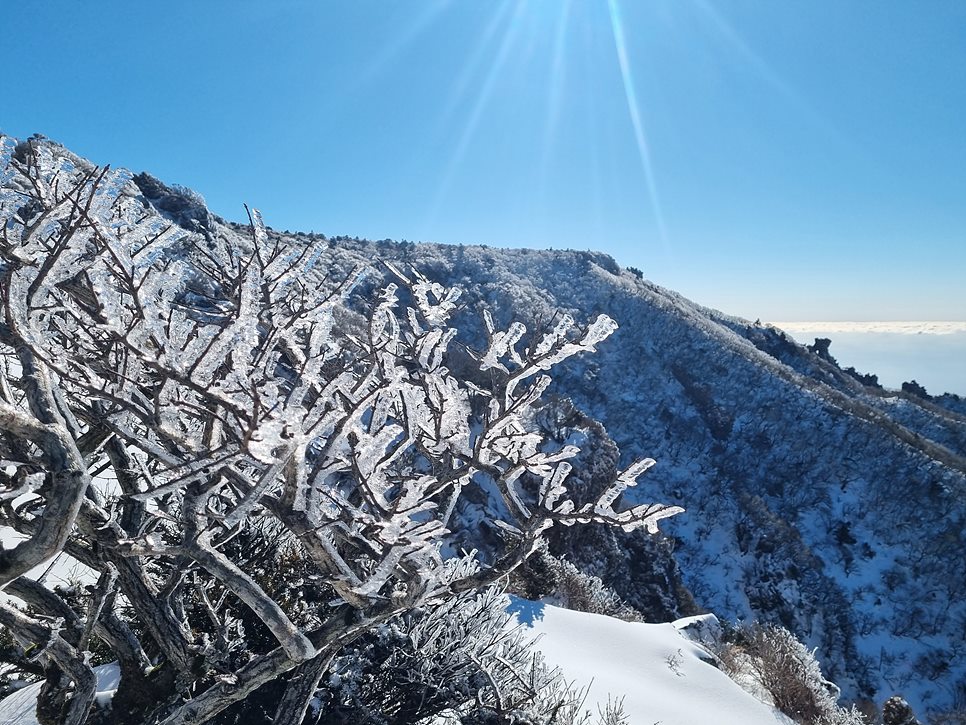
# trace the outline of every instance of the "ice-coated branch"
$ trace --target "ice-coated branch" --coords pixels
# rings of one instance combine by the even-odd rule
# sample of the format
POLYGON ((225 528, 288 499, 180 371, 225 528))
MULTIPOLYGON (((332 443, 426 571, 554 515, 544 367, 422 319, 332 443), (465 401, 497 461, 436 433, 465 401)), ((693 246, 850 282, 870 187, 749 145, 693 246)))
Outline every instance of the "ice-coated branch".
POLYGON ((86 657, 62 637, 59 630, 62 620, 56 620, 53 627, 21 612, 6 602, 0 602, 0 625, 4 626, 25 648, 28 655, 33 658, 49 657, 69 677, 73 684, 73 690, 68 707, 63 720, 64 725, 81 725, 86 722, 87 716, 93 703, 96 686, 96 679, 93 670, 86 657))

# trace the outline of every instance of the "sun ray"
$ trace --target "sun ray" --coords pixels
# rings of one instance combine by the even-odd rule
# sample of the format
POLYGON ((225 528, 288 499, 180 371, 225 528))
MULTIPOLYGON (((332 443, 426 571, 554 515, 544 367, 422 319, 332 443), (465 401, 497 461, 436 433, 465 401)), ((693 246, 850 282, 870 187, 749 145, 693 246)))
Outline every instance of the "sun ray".
POLYGON ((596 93, 593 86, 590 90, 591 102, 588 106, 589 126, 590 131, 588 147, 590 158, 590 172, 589 176, 593 214, 594 243, 600 245, 604 240, 604 223, 601 163, 598 136, 598 121, 595 110, 596 104, 596 93))
POLYGON ((633 129, 637 148, 645 178, 649 200, 660 240, 665 253, 670 257, 670 247, 663 213, 659 198, 647 136, 640 110, 632 71, 628 56, 621 13, 617 0, 608 0, 608 8, 614 40, 628 112, 633 129))
POLYGON ((428 214, 427 227, 432 228, 447 193, 460 166, 481 119, 496 81, 504 65, 521 27, 520 18, 522 9, 526 6, 524 2, 519 2, 508 21, 508 26, 476 97, 456 146, 450 156, 428 214))
POLYGON ((485 57, 491 41, 501 27, 509 11, 512 7, 514 0, 503 0, 483 31, 472 53, 463 66, 452 90, 448 95, 447 101, 436 123, 437 137, 441 135, 448 127, 453 115, 463 102, 470 85, 470 81, 477 72, 485 57))
POLYGON ((841 133, 798 91, 789 83, 763 58, 749 46, 726 18, 707 0, 694 0, 694 4, 728 45, 731 51, 741 58, 775 91, 799 112, 802 116, 807 118, 816 126, 837 139, 842 140, 841 133))
POLYGON ((566 41, 572 0, 563 0, 555 29, 550 72, 545 129, 542 142, 537 198, 537 206, 542 210, 545 200, 551 155, 554 149, 559 122, 566 72, 566 41))
POLYGON ((453 0, 436 0, 426 5, 402 30, 394 34, 393 39, 360 71, 355 80, 356 86, 363 86, 372 81, 388 69, 396 60, 424 31, 430 27, 451 4, 453 0))

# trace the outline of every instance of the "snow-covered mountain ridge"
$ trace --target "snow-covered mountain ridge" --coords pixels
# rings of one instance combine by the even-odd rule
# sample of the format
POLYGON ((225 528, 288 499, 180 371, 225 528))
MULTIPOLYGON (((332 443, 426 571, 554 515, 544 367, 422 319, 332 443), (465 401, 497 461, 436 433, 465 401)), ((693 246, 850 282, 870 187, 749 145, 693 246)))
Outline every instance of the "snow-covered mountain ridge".
MULTIPOLYGON (((532 329, 563 311, 582 321, 605 312, 622 326, 595 356, 568 364, 557 376, 553 391, 572 400, 578 410, 600 421, 621 452, 621 463, 648 455, 659 462, 643 481, 641 496, 684 506, 687 513, 666 524, 683 577, 699 605, 726 619, 758 619, 783 623, 817 649, 828 676, 842 686, 846 697, 877 701, 899 692, 920 709, 947 710, 966 700, 966 662, 956 656, 966 638, 966 582, 959 570, 966 559, 966 417, 959 398, 924 399, 868 387, 775 328, 757 325, 701 307, 618 266, 609 256, 591 252, 515 250, 362 240, 278 233, 289 245, 318 245, 318 268, 336 278, 381 260, 412 264, 429 278, 463 287, 466 307, 457 322, 470 344, 483 338, 478 308, 489 307, 500 325, 517 318, 532 329)), ((168 189, 148 176, 134 179, 146 204, 203 235, 247 235, 245 230, 211 216, 196 195, 168 189)), ((602 566, 594 572, 620 592, 625 583, 602 566)), ((649 567, 650 562, 629 560, 629 569, 649 567)), ((624 551, 639 551, 631 538, 624 551)))
MULTIPOLYGON (((561 310, 583 320, 603 311, 619 321, 621 328, 594 358, 569 365, 557 378, 555 391, 601 422, 622 451, 622 464, 635 457, 652 456, 660 462, 646 480, 645 496, 685 506, 689 512, 667 527, 675 539, 677 561, 699 604, 725 617, 782 622, 818 650, 831 678, 841 683, 847 696, 882 699, 899 691, 919 707, 949 707, 962 688, 966 666, 954 655, 964 635, 964 582, 947 576, 949 563, 966 561, 963 523, 966 506, 966 423, 961 415, 912 396, 890 395, 866 387, 773 328, 764 328, 702 307, 619 268, 611 259, 601 254, 382 243, 342 239, 330 241, 330 266, 345 274, 351 266, 380 259, 410 262, 430 277, 464 288, 470 309, 477 302, 490 306, 502 323, 515 316, 531 326, 561 310)), ((460 326, 472 330, 476 316, 468 314, 460 326)), ((594 571, 621 591, 621 583, 594 571)))

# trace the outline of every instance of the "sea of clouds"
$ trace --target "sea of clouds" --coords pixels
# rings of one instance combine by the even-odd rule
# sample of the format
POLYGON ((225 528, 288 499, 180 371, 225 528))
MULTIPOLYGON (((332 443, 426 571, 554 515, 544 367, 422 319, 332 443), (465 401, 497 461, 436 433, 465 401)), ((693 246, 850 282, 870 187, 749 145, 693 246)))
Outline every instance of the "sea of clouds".
POLYGON ((888 388, 899 388, 902 382, 915 380, 931 394, 952 393, 966 397, 966 321, 855 321, 839 322, 810 321, 806 322, 777 322, 772 324, 784 330, 800 343, 809 344, 817 337, 832 339, 829 352, 842 367, 854 366, 859 372, 878 374, 880 383, 888 388))

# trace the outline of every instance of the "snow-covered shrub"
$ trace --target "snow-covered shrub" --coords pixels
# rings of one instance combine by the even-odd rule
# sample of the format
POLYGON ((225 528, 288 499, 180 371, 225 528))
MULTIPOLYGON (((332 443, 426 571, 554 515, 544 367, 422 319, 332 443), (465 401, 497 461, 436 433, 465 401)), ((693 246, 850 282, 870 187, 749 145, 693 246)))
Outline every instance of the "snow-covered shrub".
POLYGON ((608 699, 608 701, 600 711, 597 725, 631 725, 630 721, 624 710, 623 700, 619 699, 616 700, 608 699))
POLYGON ((548 552, 545 542, 529 559, 510 575, 508 590, 512 593, 530 600, 544 599, 568 609, 604 615, 635 622, 644 621, 642 614, 627 603, 598 577, 584 573, 571 562, 556 557, 548 552))
POLYGON ((335 660, 325 688, 319 691, 308 721, 336 725, 402 725, 442 717, 443 721, 468 725, 491 723, 503 725, 625 725, 621 701, 613 700, 597 716, 584 708, 584 692, 569 685, 555 669, 548 668, 539 653, 532 652, 525 628, 515 625, 507 610, 509 599, 493 588, 479 594, 467 593, 438 607, 410 612, 386 624, 348 647, 335 660))
POLYGON ((528 559, 515 569, 509 576, 507 588, 508 592, 532 601, 539 600, 556 592, 560 583, 560 570, 557 559, 548 552, 545 541, 541 544, 528 559))
POLYGON ((822 675, 820 666, 813 654, 792 633, 780 626, 753 624, 731 630, 715 653, 725 671, 741 683, 746 685, 749 674, 764 691, 778 709, 802 725, 866 725, 867 721, 856 708, 842 709, 837 703, 839 689, 822 675))
POLYGON ((558 584, 552 596, 552 600, 567 609, 604 615, 631 622, 644 621, 640 613, 621 599, 615 592, 605 585, 599 577, 585 574, 568 561, 555 559, 552 565, 557 574, 558 584))
POLYGON ((554 709, 549 720, 540 721, 542 725, 633 725, 625 711, 623 699, 609 697, 607 703, 599 707, 596 713, 585 707, 585 690, 576 690, 571 686, 565 684, 557 691, 557 699, 563 705, 554 709))
POLYGON ((882 719, 882 725, 921 725, 908 702, 900 696, 893 696, 886 701, 883 706, 882 719))
POLYGON ((505 714, 522 711, 536 700, 540 692, 555 682, 556 676, 544 666, 540 657, 531 652, 521 629, 509 625, 511 618, 506 609, 509 599, 492 588, 479 593, 466 592, 435 607, 411 611, 384 624, 343 650, 334 660, 325 690, 320 691, 317 718, 320 723, 358 723, 362 725, 404 725, 446 710, 458 711, 465 717, 478 710, 505 714))
MULTIPOLYGON (((253 210, 248 237, 198 222, 182 227, 160 213, 124 171, 95 167, 46 142, 16 144, 0 135, 0 522, 23 538, 0 554, 0 587, 31 605, 31 613, 0 600, 0 624, 43 665, 46 685, 37 708, 55 704, 65 725, 87 723, 97 685, 90 659, 92 637, 101 641, 118 661, 121 677, 111 712, 117 722, 201 725, 272 683, 285 682, 275 708, 258 705, 278 725, 300 724, 334 658, 350 644, 410 611, 438 607, 502 579, 533 552, 551 526, 595 523, 651 531, 679 507, 643 503, 621 510, 618 499, 654 462, 648 458, 619 471, 595 496, 573 500, 566 488, 577 446, 550 444, 532 421, 554 367, 577 354, 593 352, 618 326, 604 314, 583 326, 566 314, 532 336, 519 321, 501 326, 484 310, 485 343, 465 351, 478 371, 473 383, 453 373, 447 362, 459 344, 452 320, 461 292, 393 268, 397 282, 378 282, 359 295, 361 272, 335 282, 318 269, 327 245, 316 241, 299 246, 270 233, 253 210), (484 491, 493 504, 485 523, 504 532, 506 546, 489 559, 454 551, 449 528, 452 513, 467 490, 484 491), (76 606, 27 574, 57 555, 77 560, 91 571, 91 594, 76 606)), ((491 683, 493 699, 516 698, 491 683)))

